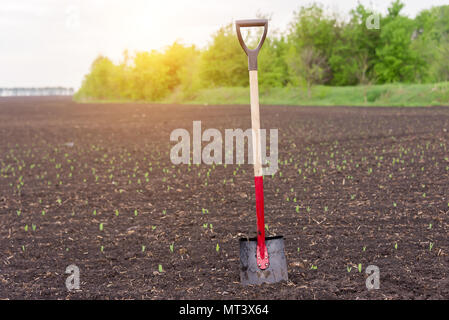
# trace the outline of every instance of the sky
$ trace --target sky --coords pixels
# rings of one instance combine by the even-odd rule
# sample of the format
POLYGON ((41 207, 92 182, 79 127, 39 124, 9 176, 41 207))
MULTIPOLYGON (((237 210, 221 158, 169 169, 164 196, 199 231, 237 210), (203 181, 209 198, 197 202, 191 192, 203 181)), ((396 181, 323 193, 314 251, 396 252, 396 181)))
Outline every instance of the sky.
MULTIPOLYGON (((185 44, 194 44, 202 48, 206 47, 211 39, 211 35, 222 26, 236 20, 253 18, 259 13, 271 15, 269 30, 285 31, 293 17, 294 11, 314 1, 295 0, 96 0, 2 0, 0 7, 0 87, 28 87, 63 86, 78 89, 93 60, 100 54, 109 57, 115 62, 120 61, 123 52, 126 48, 130 52, 156 49, 160 51, 177 40, 185 44)), ((315 0, 328 10, 346 14, 360 2, 378 12, 384 13, 392 0, 315 0)), ((404 13, 413 18, 420 10, 437 5, 449 4, 449 0, 403 0, 405 6, 404 13)))

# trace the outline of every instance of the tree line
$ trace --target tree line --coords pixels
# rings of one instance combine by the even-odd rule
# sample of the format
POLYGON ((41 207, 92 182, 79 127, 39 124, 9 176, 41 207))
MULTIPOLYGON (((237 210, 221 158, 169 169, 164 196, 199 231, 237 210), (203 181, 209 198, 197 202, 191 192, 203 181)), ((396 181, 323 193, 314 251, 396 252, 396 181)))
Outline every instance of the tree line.
MULTIPOLYGON (((422 11, 413 19, 403 14, 404 3, 399 0, 395 0, 390 5, 386 14, 373 13, 370 9, 360 4, 343 17, 334 12, 330 12, 318 4, 305 5, 295 12, 287 31, 282 33, 271 30, 259 55, 259 82, 262 87, 304 86, 310 91, 312 85, 346 86, 393 83, 435 83, 449 80, 449 5, 433 7, 422 11), (378 18, 379 28, 367 28, 367 21, 374 17, 378 18)), ((106 57, 100 56, 92 63, 91 70, 85 77, 76 97, 83 99, 116 99, 160 101, 170 95, 182 100, 193 95, 202 88, 248 86, 247 59, 238 42, 234 26, 231 22, 214 33, 208 46, 203 49, 175 42, 162 51, 136 52, 132 56, 125 50, 122 60, 116 64, 106 57)), ((251 30, 246 35, 246 41, 254 45, 258 42, 261 32, 251 30)))

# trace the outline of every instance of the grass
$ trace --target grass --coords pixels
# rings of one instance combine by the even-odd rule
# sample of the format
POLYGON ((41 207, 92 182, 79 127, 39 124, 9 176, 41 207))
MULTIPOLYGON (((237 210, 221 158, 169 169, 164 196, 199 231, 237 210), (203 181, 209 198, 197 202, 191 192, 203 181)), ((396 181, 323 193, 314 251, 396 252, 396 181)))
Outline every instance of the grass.
MULTIPOLYGON (((260 95, 260 103, 267 105, 288 105, 311 106, 405 106, 409 107, 418 106, 449 106, 449 81, 435 84, 392 84, 361 86, 334 87, 324 86, 314 86, 311 91, 311 97, 308 96, 306 88, 300 87, 270 88, 259 87, 260 95)), ((217 88, 202 89, 186 98, 182 99, 179 91, 156 103, 170 103, 216 105, 225 104, 249 104, 249 87, 221 87, 217 88)), ((74 98, 79 102, 96 103, 100 102, 109 103, 120 103, 133 102, 128 100, 83 100, 74 98)), ((149 101, 132 101, 143 103, 149 101)))
MULTIPOLYGON (((285 87, 287 88, 260 88, 260 103, 267 105, 296 105, 319 106, 336 106, 340 105, 349 106, 424 106, 449 105, 449 82, 445 82, 434 84, 392 84, 365 86, 338 87, 316 86, 312 88, 310 99, 305 88, 285 87), (365 103, 364 92, 366 92, 366 101, 365 103)), ((191 99, 182 102, 184 103, 193 104, 249 104, 249 89, 242 87, 233 87, 231 88, 222 88, 204 89, 200 91, 191 99)), ((171 102, 169 97, 166 102, 171 102)))

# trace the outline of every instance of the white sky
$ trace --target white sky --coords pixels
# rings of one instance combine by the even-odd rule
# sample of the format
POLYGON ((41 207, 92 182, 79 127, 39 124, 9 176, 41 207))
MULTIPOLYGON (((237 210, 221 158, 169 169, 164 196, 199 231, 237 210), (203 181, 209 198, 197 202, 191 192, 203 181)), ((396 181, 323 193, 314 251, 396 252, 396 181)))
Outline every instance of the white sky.
MULTIPOLYGON (((284 30, 293 17, 293 11, 304 5, 309 4, 313 1, 289 0, 91 0, 2 0, 0 6, 0 87, 64 86, 79 87, 93 60, 100 54, 108 56, 116 62, 121 58, 123 50, 127 49, 131 52, 138 50, 161 49, 179 39, 186 44, 195 44, 201 47, 206 46, 212 33, 222 26, 237 19, 254 18, 257 12, 272 15, 270 29, 284 30)), ((437 5, 449 4, 449 0, 404 0, 406 5, 404 12, 413 18, 420 10, 437 5)), ((344 14, 357 5, 357 0, 316 0, 327 8, 344 14)), ((362 4, 384 13, 392 0, 359 0, 362 4)))

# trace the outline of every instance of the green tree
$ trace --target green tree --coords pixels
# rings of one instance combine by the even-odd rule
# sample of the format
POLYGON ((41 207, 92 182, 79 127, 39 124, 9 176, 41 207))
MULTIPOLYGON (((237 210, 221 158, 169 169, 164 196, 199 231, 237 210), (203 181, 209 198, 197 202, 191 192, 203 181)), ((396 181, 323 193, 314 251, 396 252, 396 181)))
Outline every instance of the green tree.
POLYGON ((109 58, 98 56, 91 65, 90 73, 86 75, 77 96, 81 98, 108 99, 120 98, 120 90, 121 76, 119 71, 109 58))
POLYGON ((374 75, 373 68, 377 60, 376 49, 379 45, 380 41, 380 31, 376 29, 368 29, 366 26, 366 21, 374 12, 366 8, 360 3, 355 9, 351 10, 349 22, 342 25, 339 33, 331 56, 329 60, 333 73, 332 85, 344 85, 367 84, 373 81, 374 75))
POLYGON ((283 37, 272 36, 271 38, 267 38, 259 54, 258 60, 259 78, 260 85, 263 87, 281 87, 286 86, 289 82, 289 77, 288 66, 286 60, 286 56, 288 48, 286 41, 283 37))
POLYGON ((165 58, 163 54, 154 50, 150 52, 138 52, 134 59, 134 64, 131 73, 132 98, 135 100, 140 100, 155 101, 164 97, 169 93, 169 86, 172 82, 169 76, 169 67, 164 62, 165 58))
POLYGON ((376 74, 377 83, 383 83, 402 82, 411 83, 423 78, 425 66, 425 61, 419 53, 413 48, 417 37, 413 35, 417 32, 417 26, 415 21, 401 14, 404 4, 399 0, 395 0, 388 9, 388 13, 381 21, 380 41, 376 50, 377 60, 374 66, 374 70, 376 74))
POLYGON ((416 18, 416 29, 414 35, 417 38, 413 45, 414 48, 426 62, 428 66, 424 79, 427 82, 434 82, 449 81, 449 61, 448 57, 449 45, 449 5, 430 8, 430 9, 421 11, 416 18))
POLYGON ((239 44, 233 24, 231 23, 219 29, 212 37, 212 41, 208 47, 203 53, 201 59, 199 67, 200 76, 205 87, 224 86, 232 87, 233 86, 244 86, 248 85, 248 73, 247 58, 239 44))
POLYGON ((289 71, 293 78, 296 78, 296 83, 301 83, 305 82, 310 93, 311 86, 315 84, 329 84, 332 79, 332 70, 329 63, 336 37, 337 18, 326 16, 322 7, 316 4, 305 7, 301 7, 299 11, 295 13, 294 19, 290 26, 288 38, 289 48, 287 56, 287 60, 289 67, 289 71))
POLYGON ((381 27, 381 45, 376 51, 378 58, 375 68, 376 75, 379 83, 406 82, 413 82, 422 75, 425 66, 425 62, 416 51, 412 49, 412 36, 415 26, 413 20, 403 16, 397 16, 381 27))

